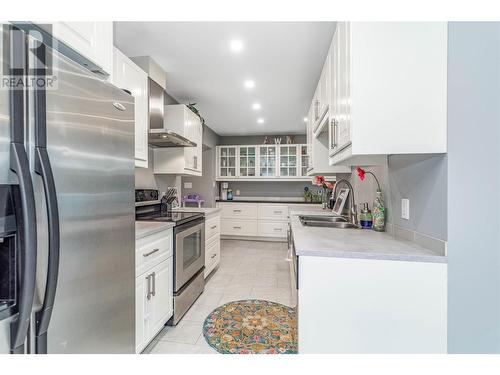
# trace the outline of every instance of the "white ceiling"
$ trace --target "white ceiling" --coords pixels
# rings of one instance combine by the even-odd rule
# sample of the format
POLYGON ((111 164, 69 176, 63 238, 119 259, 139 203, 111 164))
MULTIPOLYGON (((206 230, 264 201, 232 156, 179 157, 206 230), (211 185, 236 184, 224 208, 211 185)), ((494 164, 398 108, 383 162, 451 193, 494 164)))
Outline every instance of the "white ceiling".
POLYGON ((208 126, 221 135, 279 134, 306 133, 303 118, 307 113, 335 28, 335 22, 150 22, 116 22, 115 27, 115 45, 128 56, 150 56, 167 71, 167 92, 181 103, 196 102, 208 126), (230 51, 229 44, 232 39, 241 39, 245 49, 237 55, 230 51), (255 80, 254 90, 246 90, 242 83, 247 79, 255 80), (259 102, 263 108, 257 112, 251 108, 253 102, 259 102), (256 124, 259 117, 265 118, 265 124, 256 124))

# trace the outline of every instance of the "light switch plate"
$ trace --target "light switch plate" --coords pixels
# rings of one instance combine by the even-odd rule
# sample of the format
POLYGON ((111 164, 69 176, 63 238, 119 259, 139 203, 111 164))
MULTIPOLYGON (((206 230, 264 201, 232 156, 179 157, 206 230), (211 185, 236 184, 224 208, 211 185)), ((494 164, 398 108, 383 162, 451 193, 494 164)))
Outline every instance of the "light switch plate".
POLYGON ((402 199, 401 202, 401 218, 404 219, 409 220, 410 218, 410 204, 409 199, 402 199))

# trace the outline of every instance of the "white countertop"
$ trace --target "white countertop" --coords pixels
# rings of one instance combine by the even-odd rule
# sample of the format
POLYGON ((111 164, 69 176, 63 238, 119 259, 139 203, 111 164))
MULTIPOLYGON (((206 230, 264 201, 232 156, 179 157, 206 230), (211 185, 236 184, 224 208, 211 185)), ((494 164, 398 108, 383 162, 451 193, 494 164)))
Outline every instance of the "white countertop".
MULTIPOLYGON (((370 259, 410 261, 421 262, 446 263, 447 257, 409 241, 400 240, 387 233, 361 229, 343 229, 303 226, 299 219, 299 215, 308 214, 318 214, 318 211, 300 211, 294 210, 290 214, 293 238, 296 254, 300 256, 313 256, 370 259)), ((332 214, 323 210, 323 214, 332 214)))
POLYGON ((161 222, 139 221, 135 221, 135 230, 136 240, 158 232, 169 229, 174 227, 174 223, 170 222, 161 222))

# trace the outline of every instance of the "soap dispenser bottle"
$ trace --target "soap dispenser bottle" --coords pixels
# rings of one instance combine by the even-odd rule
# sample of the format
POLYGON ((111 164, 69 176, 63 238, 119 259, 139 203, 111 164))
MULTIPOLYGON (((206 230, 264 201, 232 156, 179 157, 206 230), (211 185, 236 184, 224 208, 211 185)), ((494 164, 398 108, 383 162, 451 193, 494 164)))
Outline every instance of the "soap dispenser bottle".
POLYGON ((373 221, 372 214, 370 210, 367 202, 363 204, 363 208, 361 211, 360 218, 360 222, 361 228, 366 229, 371 229, 372 227, 373 221))

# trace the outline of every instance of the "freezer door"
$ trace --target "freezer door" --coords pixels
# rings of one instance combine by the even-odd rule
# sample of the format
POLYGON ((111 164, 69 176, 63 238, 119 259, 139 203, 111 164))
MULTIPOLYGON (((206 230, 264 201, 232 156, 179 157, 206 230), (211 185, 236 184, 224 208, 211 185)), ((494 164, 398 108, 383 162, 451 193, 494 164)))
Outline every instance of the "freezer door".
MULTIPOLYGON (((60 252, 58 281, 54 305, 48 331, 48 353, 135 353, 135 301, 134 166, 134 102, 131 96, 93 76, 89 71, 47 47, 47 53, 51 54, 58 86, 56 90, 46 90, 46 108, 47 150, 52 168, 59 212, 60 232, 60 252)), ((37 202, 44 202, 40 179, 37 175, 36 180, 38 197, 37 202)), ((47 220, 40 218, 38 233, 47 233, 47 220)), ((45 275, 38 278, 39 297, 43 295, 45 275)), ((46 245, 38 247, 46 256, 46 245)), ((44 212, 45 206, 41 204, 38 212, 44 212)))

